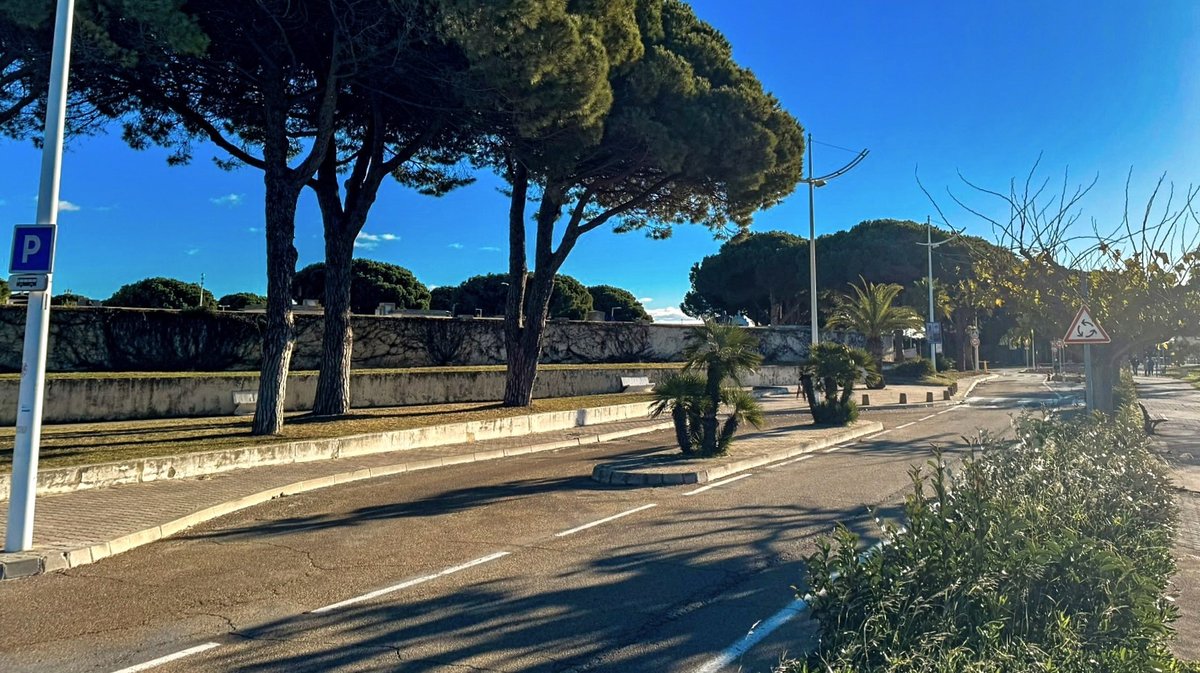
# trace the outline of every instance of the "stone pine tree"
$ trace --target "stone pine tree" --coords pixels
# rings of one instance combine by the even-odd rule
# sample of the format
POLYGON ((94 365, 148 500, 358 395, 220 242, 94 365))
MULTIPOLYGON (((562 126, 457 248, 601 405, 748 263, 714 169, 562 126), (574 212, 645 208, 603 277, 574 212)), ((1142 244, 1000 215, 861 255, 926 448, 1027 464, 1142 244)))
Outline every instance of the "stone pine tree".
MULTIPOLYGON (((190 19, 208 41, 202 52, 184 50, 151 31, 129 29, 132 59, 110 61, 96 72, 87 88, 89 100, 100 113, 126 120, 125 136, 135 148, 159 143, 174 148, 170 161, 183 164, 191 159, 195 140, 211 141, 228 155, 218 162, 227 167, 249 166, 263 171, 268 299, 258 406, 253 425, 255 434, 278 433, 283 421, 283 395, 293 342, 290 288, 295 269, 294 226, 297 201, 306 186, 315 189, 334 245, 353 239, 374 196, 373 185, 390 174, 439 190, 447 180, 429 177, 437 172, 440 156, 426 156, 424 165, 401 170, 399 165, 421 153, 396 144, 413 137, 428 138, 428 128, 401 135, 390 107, 376 105, 365 77, 384 85, 386 68, 402 60, 410 25, 426 9, 424 5, 388 0, 261 0, 251 3, 228 0, 179 0, 166 4, 190 19), (338 192, 336 181, 344 174, 345 196, 338 192)), ((348 332, 331 359, 335 364, 348 356, 348 332)), ((348 306, 346 292, 335 291, 334 332, 342 303, 348 306)), ((342 380, 345 368, 329 367, 335 380, 342 380)), ((335 254, 335 259, 348 274, 349 259, 335 254)), ((374 93, 387 97, 388 88, 377 88, 374 93)))
POLYGON ((656 238, 666 238, 675 224, 698 223, 724 235, 748 226, 753 212, 777 202, 794 188, 801 176, 803 139, 801 126, 763 89, 755 77, 733 61, 729 43, 680 1, 658 0, 573 4, 512 0, 463 10, 457 34, 475 84, 471 104, 491 130, 482 160, 497 169, 511 185, 508 220, 510 285, 506 307, 507 376, 503 404, 521 407, 530 403, 555 274, 584 235, 607 225, 620 232, 642 230, 656 238), (529 278, 526 229, 532 219, 535 276, 529 278))

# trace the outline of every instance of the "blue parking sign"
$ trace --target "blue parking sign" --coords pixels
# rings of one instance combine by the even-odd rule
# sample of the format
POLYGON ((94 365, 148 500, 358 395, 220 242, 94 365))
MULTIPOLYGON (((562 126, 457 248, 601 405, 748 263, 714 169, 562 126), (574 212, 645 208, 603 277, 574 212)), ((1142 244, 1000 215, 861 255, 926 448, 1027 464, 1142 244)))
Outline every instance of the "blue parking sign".
POLYGON ((10 274, 48 274, 52 272, 56 233, 56 225, 17 225, 14 229, 12 253, 10 260, 10 274))

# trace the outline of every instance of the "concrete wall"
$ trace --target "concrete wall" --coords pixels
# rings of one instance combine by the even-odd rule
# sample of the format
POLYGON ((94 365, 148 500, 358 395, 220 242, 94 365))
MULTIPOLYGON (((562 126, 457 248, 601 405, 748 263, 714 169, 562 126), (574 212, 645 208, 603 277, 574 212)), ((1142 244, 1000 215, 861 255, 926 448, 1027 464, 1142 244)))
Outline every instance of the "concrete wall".
MULTIPOLYGON (((47 385, 43 419, 49 423, 129 420, 155 418, 221 416, 234 414, 232 391, 257 389, 257 374, 239 375, 187 375, 49 378, 47 385)), ((505 374, 501 369, 447 368, 441 371, 358 371, 351 378, 352 399, 356 407, 382 407, 440 403, 496 401, 502 398, 505 374)), ((578 370, 546 369, 539 373, 534 395, 540 398, 563 397, 621 392, 620 378, 644 376, 654 383, 674 369, 630 367, 578 370)), ((318 379, 315 372, 290 376, 285 404, 287 411, 310 410, 318 379)), ((787 385, 797 383, 797 368, 789 366, 768 366, 744 381, 746 385, 787 385)), ((15 378, 0 379, 0 425, 14 425, 19 381, 15 378)))
MULTIPOLYGON (((255 371, 259 365, 263 317, 256 314, 98 308, 56 308, 52 311, 47 368, 50 372, 125 371, 255 371)), ((352 367, 359 369, 501 364, 506 360, 501 319, 461 319, 385 316, 357 316, 353 318, 354 342, 352 367)), ((679 362, 691 328, 683 325, 555 321, 548 324, 541 361, 547 364, 679 362)), ((804 327, 750 328, 758 337, 767 363, 784 364, 800 362, 808 355, 809 331, 804 327)), ((0 371, 19 371, 25 318, 24 307, 0 307, 0 371)), ((315 370, 319 366, 322 317, 311 315, 296 315, 296 346, 292 362, 293 370, 315 370)), ((860 335, 829 331, 821 338, 862 346, 860 335)))

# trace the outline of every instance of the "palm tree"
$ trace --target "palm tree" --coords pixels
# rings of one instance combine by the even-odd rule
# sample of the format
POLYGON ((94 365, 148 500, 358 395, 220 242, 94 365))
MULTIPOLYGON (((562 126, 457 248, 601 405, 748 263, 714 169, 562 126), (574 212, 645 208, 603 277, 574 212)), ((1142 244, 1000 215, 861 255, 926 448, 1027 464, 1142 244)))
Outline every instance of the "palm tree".
POLYGON ((693 331, 690 342, 683 352, 686 361, 685 372, 703 368, 706 372, 705 399, 701 415, 701 455, 715 455, 719 452, 718 423, 717 416, 723 397, 724 382, 727 378, 740 386, 742 374, 754 371, 761 365, 763 358, 758 349, 757 339, 748 331, 733 325, 720 324, 712 320, 707 320, 693 331))
POLYGON ((861 286, 850 284, 854 294, 847 293, 838 298, 836 307, 828 322, 831 326, 849 329, 863 334, 866 338, 867 351, 875 358, 876 362, 882 362, 884 334, 890 335, 897 330, 920 327, 923 323, 922 319, 911 307, 894 305, 896 298, 904 289, 898 284, 879 284, 868 282, 860 276, 861 286))
POLYGON ((651 415, 656 418, 670 408, 677 442, 682 452, 686 455, 693 454, 700 438, 696 435, 700 426, 701 408, 705 390, 705 383, 702 377, 694 373, 685 372, 667 376, 654 387, 654 402, 651 408, 651 415))
POLYGON ((762 408, 751 394, 744 390, 736 388, 726 388, 723 401, 729 410, 729 414, 722 428, 717 444, 719 453, 725 453, 735 434, 741 424, 746 423, 760 430, 765 420, 762 408))

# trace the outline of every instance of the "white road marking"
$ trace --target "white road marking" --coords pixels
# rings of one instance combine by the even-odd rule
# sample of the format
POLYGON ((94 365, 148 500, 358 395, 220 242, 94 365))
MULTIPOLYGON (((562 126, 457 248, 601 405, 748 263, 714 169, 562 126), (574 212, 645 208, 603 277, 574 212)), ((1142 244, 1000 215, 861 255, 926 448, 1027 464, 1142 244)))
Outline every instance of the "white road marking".
POLYGON ((772 465, 766 466, 766 469, 773 469, 784 466, 796 463, 805 460, 810 459, 814 456, 811 454, 806 454, 799 457, 779 463, 772 465))
POLYGON ((323 607, 310 611, 315 614, 332 611, 410 587, 504 557, 512 552, 502 551, 479 558, 460 565, 445 569, 436 573, 416 578, 394 585, 323 607))
POLYGON ((149 661, 115 671, 114 673, 137 673, 196 654, 221 646, 219 643, 209 642, 149 661))
POLYGON ((920 422, 928 420, 934 417, 937 414, 931 414, 921 418, 916 422, 920 422))
POLYGON ((807 610, 809 604, 803 599, 798 597, 781 610, 766 620, 755 624, 746 635, 703 666, 697 669, 695 673, 716 673, 730 664, 781 626, 807 610))
POLYGON ((911 426, 915 424, 917 422, 913 421, 915 422, 911 422, 897 426, 893 429, 903 429, 911 426))
POLYGON ((751 476, 751 473, 747 473, 716 482, 712 482, 702 487, 689 492, 684 493, 685 496, 689 496, 701 493, 710 489, 714 488, 751 476))
POLYGON ((955 410, 958 407, 951 407, 939 412, 933 415, 940 415, 948 413, 955 410))
POLYGON ((606 518, 595 521, 564 531, 555 534, 556 537, 562 537, 594 527, 657 506, 656 504, 647 504, 606 518))
POLYGON ((846 447, 843 446, 845 445, 838 445, 840 446, 835 446, 824 450, 825 453, 831 453, 839 450, 846 447))

